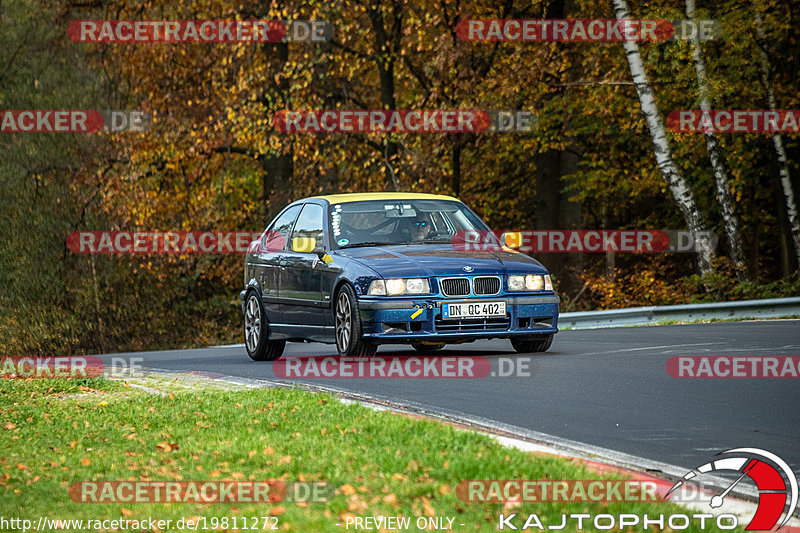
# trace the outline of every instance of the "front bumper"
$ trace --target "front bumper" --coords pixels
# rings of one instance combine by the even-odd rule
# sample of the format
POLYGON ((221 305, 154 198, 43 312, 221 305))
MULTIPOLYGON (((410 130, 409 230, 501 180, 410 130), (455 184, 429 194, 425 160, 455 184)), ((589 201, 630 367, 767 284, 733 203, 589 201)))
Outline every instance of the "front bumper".
POLYGON ((440 342, 460 342, 481 339, 518 337, 554 334, 558 332, 557 324, 560 299, 554 292, 538 295, 504 295, 458 299, 435 297, 360 298, 358 302, 362 324, 363 336, 379 343, 440 342), (506 301, 506 316, 481 319, 468 319, 455 320, 442 318, 442 303, 479 302, 485 301, 506 301))

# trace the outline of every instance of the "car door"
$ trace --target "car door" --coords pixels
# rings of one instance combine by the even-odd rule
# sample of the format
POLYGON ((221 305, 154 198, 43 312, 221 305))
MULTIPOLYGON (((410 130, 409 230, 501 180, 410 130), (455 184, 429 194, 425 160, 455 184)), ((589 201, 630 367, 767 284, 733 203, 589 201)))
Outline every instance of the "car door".
POLYGON ((283 313, 288 324, 300 326, 313 326, 320 327, 326 325, 324 309, 329 305, 329 299, 324 298, 322 290, 324 276, 328 266, 320 259, 320 253, 324 248, 324 209, 320 204, 306 202, 294 226, 290 241, 282 254, 280 264, 280 294, 283 313), (296 251, 292 246, 296 239, 314 243, 314 251, 296 251))
POLYGON ((280 308, 279 291, 279 275, 281 255, 290 245, 290 238, 294 223, 301 210, 302 205, 295 205, 287 208, 275 218, 262 237, 258 252, 253 255, 253 274, 262 291, 262 299, 268 322, 275 324, 286 323, 280 308))

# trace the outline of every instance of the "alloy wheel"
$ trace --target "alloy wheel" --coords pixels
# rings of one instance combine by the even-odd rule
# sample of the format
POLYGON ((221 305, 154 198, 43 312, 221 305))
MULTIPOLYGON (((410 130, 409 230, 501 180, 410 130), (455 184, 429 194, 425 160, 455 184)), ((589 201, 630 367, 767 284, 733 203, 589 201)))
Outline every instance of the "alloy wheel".
POLYGON ((340 351, 346 351, 350 344, 352 333, 352 309, 350 300, 346 292, 342 291, 337 299, 336 314, 336 339, 340 351))
POLYGON ((251 295, 248 300, 247 303, 245 315, 245 338, 248 350, 251 352, 255 352, 260 338, 261 318, 260 306, 259 305, 255 295, 251 295))

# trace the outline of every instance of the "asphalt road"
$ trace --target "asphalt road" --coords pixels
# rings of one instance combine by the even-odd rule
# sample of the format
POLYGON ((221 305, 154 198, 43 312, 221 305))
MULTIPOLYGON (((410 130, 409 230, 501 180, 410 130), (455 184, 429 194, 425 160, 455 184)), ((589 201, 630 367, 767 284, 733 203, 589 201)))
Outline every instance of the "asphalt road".
MULTIPOLYGON (((548 353, 528 356, 516 356, 507 340, 481 341, 447 348, 439 354, 485 356, 497 367, 502 356, 521 357, 530 361, 529 377, 488 377, 477 379, 314 379, 307 382, 433 406, 437 408, 480 417, 669 464, 690 468, 706 462, 717 452, 736 447, 764 448, 784 458, 795 471, 800 471, 800 379, 674 379, 664 369, 669 357, 679 355, 800 355, 800 320, 773 321, 620 328, 560 332, 548 353)), ((142 356, 149 367, 179 371, 196 371, 259 379, 276 379, 271 362, 251 362, 242 346, 124 354, 142 356)), ((335 346, 319 344, 289 343, 284 356, 310 356, 335 355, 335 346)), ((378 355, 416 355, 408 346, 382 346, 378 355)))

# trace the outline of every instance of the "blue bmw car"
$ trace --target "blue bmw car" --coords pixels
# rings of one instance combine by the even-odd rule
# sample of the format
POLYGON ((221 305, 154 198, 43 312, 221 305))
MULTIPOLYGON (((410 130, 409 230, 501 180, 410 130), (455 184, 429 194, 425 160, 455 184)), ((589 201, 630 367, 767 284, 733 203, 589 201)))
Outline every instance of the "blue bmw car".
POLYGON ((310 197, 288 205, 249 248, 244 267, 244 289, 240 294, 244 319, 245 348, 251 358, 258 361, 279 359, 287 341, 311 341, 336 344, 340 356, 371 356, 380 344, 409 344, 422 353, 441 349, 446 343, 463 343, 478 339, 509 338, 516 352, 542 352, 548 349, 557 330, 559 296, 555 295, 548 272, 538 261, 506 247, 485 251, 465 251, 453 245, 454 236, 466 232, 489 232, 489 228, 473 211, 453 197, 414 193, 362 193, 310 197))

